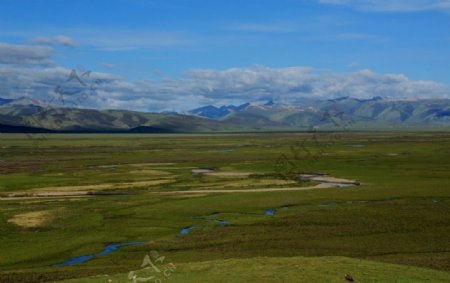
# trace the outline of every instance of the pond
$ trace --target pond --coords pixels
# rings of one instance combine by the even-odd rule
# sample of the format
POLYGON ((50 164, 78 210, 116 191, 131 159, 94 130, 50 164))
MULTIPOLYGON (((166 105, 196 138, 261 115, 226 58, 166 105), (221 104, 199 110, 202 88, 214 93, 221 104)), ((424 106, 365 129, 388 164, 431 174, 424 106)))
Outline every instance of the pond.
POLYGON ((267 209, 264 211, 265 216, 266 215, 269 216, 274 216, 275 214, 275 209, 271 208, 267 209))
POLYGON ((195 227, 193 224, 192 226, 188 226, 181 229, 178 235, 179 236, 187 235, 191 230, 195 228, 195 227))

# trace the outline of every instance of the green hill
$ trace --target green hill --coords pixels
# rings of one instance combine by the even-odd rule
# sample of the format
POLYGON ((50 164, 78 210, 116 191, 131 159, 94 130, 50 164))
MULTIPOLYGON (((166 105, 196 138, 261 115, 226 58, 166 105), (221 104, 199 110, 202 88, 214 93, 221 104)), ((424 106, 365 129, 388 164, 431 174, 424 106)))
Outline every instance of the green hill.
POLYGON ((422 128, 450 128, 450 99, 434 99, 410 101, 395 101, 378 98, 363 100, 346 97, 340 99, 311 101, 300 104, 285 105, 272 103, 261 105, 244 104, 240 106, 215 107, 208 106, 192 110, 189 115, 174 113, 151 113, 122 110, 104 110, 73 108, 61 108, 54 106, 50 106, 35 100, 24 98, 13 100, 3 99, 0 108, 0 132, 37 132, 45 130, 61 132, 134 132, 157 133, 216 132, 251 131, 295 131, 312 129, 327 130, 343 130, 352 129, 357 130, 399 128, 413 129, 422 128))
MULTIPOLYGON (((344 278, 345 274, 350 274, 356 282, 402 282, 406 283, 423 282, 450 282, 450 274, 445 272, 421 268, 340 257, 286 257, 282 258, 272 257, 259 257, 246 259, 233 259, 177 264, 164 263, 160 273, 152 269, 144 269, 132 271, 131 276, 143 279, 155 276, 154 281, 157 277, 163 282, 183 283, 190 282, 269 282, 347 282, 344 278)), ((115 275, 107 275, 64 281, 66 283, 93 283, 116 282, 133 282, 129 278, 130 273, 115 275)))

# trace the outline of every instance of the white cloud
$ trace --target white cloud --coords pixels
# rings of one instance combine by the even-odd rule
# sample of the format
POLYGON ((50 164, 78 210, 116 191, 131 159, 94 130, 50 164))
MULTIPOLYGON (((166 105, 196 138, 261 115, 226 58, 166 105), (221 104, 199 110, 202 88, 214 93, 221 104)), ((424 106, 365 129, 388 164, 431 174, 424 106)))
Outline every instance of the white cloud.
MULTIPOLYGON (((78 106, 98 108, 121 108, 144 111, 179 110, 186 110, 207 103, 218 104, 248 102, 271 98, 277 102, 288 103, 295 102, 304 97, 311 98, 325 99, 346 96, 358 98, 369 98, 376 96, 395 98, 450 98, 450 86, 431 81, 410 80, 403 74, 381 74, 366 70, 349 73, 331 73, 318 72, 311 68, 307 67, 273 68, 262 66, 254 66, 247 68, 232 68, 225 70, 201 69, 188 71, 181 79, 164 78, 160 80, 151 80, 127 81, 120 77, 110 74, 92 72, 89 77, 84 78, 88 86, 100 78, 103 84, 95 85, 96 93, 83 100, 78 106)), ((0 88, 2 92, 0 96, 11 98, 25 96, 48 101, 57 97, 55 86, 64 86, 68 91, 81 86, 75 81, 67 83, 71 70, 65 68, 57 67, 42 69, 15 67, 11 65, 0 68, 0 88)), ((67 97, 71 100, 76 97, 67 97)))
POLYGON ((301 97, 320 98, 330 98, 344 96, 350 96, 358 98, 369 98, 375 96, 380 96, 396 98, 417 97, 439 97, 448 96, 449 92, 448 86, 430 81, 414 81, 401 74, 380 74, 367 70, 363 70, 352 73, 316 73, 313 69, 303 67, 281 68, 277 69, 259 66, 248 68, 234 68, 222 71, 212 70, 195 70, 188 73, 184 83, 184 87, 199 95, 210 98, 216 98, 241 99, 249 101, 271 97, 278 101, 291 102, 301 97))
POLYGON ((75 41, 71 38, 67 36, 61 35, 55 37, 55 41, 61 45, 68 47, 75 47, 75 41))
POLYGON ((370 11, 402 12, 411 12, 433 10, 445 10, 450 11, 450 0, 317 0, 321 3, 324 4, 345 5, 355 7, 359 9, 370 11))
POLYGON ((6 43, 0 43, 0 64, 9 64, 32 65, 46 65, 51 64, 50 58, 54 49, 46 46, 34 46, 18 45, 6 43))

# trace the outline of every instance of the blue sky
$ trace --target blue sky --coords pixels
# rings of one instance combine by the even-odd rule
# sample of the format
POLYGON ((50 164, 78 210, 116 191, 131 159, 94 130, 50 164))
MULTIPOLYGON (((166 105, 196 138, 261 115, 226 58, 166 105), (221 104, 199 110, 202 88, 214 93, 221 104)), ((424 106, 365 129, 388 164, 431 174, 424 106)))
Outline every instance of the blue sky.
POLYGON ((97 97, 92 97, 85 101, 85 106, 97 108, 123 108, 147 111, 180 110, 205 104, 237 103, 272 98, 276 101, 290 103, 301 97, 325 98, 346 95, 358 97, 382 96, 398 98, 448 97, 450 80, 450 0, 226 0, 112 0, 106 1, 26 0, 2 0, 0 4, 0 84, 2 97, 31 96, 48 100, 54 88, 45 86, 64 82, 64 75, 80 65, 94 72, 90 79, 101 78, 105 84, 99 87, 97 97))

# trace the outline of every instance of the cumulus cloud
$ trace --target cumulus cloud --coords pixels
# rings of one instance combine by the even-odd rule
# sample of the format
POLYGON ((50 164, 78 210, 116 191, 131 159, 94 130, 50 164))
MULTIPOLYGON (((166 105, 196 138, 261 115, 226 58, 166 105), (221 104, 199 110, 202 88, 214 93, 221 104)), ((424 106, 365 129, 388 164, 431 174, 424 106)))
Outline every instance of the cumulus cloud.
POLYGON ((195 70, 188 72, 185 79, 181 82, 176 82, 181 86, 198 95, 209 98, 216 98, 257 100, 269 97, 288 103, 294 101, 300 97, 319 98, 333 98, 343 96, 350 96, 358 98, 369 98, 375 96, 380 96, 396 98, 402 98, 415 97, 419 98, 434 97, 446 97, 449 93, 449 86, 430 81, 414 81, 401 74, 380 74, 367 70, 350 73, 329 73, 317 72, 313 69, 306 67, 272 68, 261 66, 256 66, 248 68, 234 68, 222 71, 214 70, 195 70))
POLYGON ((450 0, 319 0, 319 3, 326 4, 344 5, 351 6, 361 9, 371 11, 377 11, 400 12, 410 12, 432 10, 445 10, 450 11, 450 0))
POLYGON ((277 96, 282 94, 287 95, 293 90, 305 90, 309 96, 309 88, 308 81, 312 79, 312 75, 308 71, 311 69, 307 67, 295 67, 274 69, 262 66, 255 66, 248 68, 233 68, 226 70, 192 70, 188 72, 183 82, 192 92, 207 97, 233 99, 246 98, 250 100, 254 100, 273 95, 277 96))
MULTIPOLYGON (((75 80, 69 80, 74 70, 59 67, 55 67, 38 70, 28 68, 8 66, 0 69, 0 88, 3 92, 0 96, 15 97, 27 96, 48 101, 58 96, 54 89, 60 85, 68 93, 74 92, 79 95, 76 90, 81 88, 85 90, 94 85, 96 91, 84 98, 77 106, 97 108, 119 108, 143 111, 187 110, 205 103, 215 104, 248 102, 271 98, 280 103, 294 103, 302 98, 326 99, 347 96, 358 98, 369 98, 376 96, 401 99, 416 98, 450 98, 450 86, 431 81, 410 80, 404 74, 381 74, 368 70, 346 73, 319 72, 312 68, 306 67, 272 68, 261 66, 255 66, 247 68, 232 68, 225 70, 201 69, 188 71, 181 79, 163 78, 159 80, 141 80, 132 82, 111 74, 92 72, 82 78, 86 86, 82 86, 75 80), (93 84, 97 81, 102 81, 98 84, 93 84)), ((75 71, 80 77, 85 71, 75 71)), ((74 99, 74 96, 66 95, 66 99, 74 99)))
MULTIPOLYGON (((57 92, 55 91, 56 87, 61 87, 68 93, 74 90, 87 89, 97 80, 107 83, 120 79, 119 77, 108 74, 98 73, 93 73, 83 77, 84 85, 72 77, 71 76, 73 70, 61 67, 51 67, 39 69, 35 68, 27 68, 16 65, 8 65, 0 68, 0 82, 1 96, 12 97, 18 98, 16 97, 28 96, 42 100, 52 100, 57 92)), ((80 78, 83 73, 79 72, 80 78)))
POLYGON ((83 68, 71 69, 56 66, 44 68, 29 68, 18 65, 4 65, 0 70, 0 97, 9 98, 30 97, 58 107, 77 107, 102 109, 109 108, 149 111, 159 111, 168 108, 167 106, 176 100, 176 92, 167 87, 157 85, 146 80, 129 82, 116 75, 85 70, 83 68))
POLYGON ((52 48, 45 46, 34 46, 18 45, 6 43, 0 43, 0 64, 9 64, 32 65, 47 65, 51 63, 50 57, 51 57, 53 50, 52 48))

